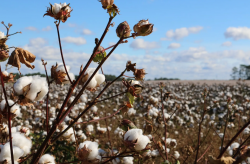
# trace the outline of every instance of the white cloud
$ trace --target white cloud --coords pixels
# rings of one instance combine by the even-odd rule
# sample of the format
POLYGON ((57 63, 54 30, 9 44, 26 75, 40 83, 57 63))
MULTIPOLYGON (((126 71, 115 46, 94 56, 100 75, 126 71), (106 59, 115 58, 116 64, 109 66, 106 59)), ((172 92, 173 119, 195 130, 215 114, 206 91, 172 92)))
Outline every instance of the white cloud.
POLYGON ((222 43, 222 46, 229 47, 233 44, 229 41, 225 41, 227 42, 222 43))
POLYGON ((37 31, 39 30, 35 27, 31 26, 27 27, 24 29, 31 31, 37 31))
POLYGON ((168 49, 176 49, 180 47, 182 45, 178 43, 171 43, 168 47, 168 49))
POLYGON ((29 46, 34 46, 35 47, 39 46, 43 46, 47 44, 48 43, 47 40, 46 40, 43 38, 32 38, 34 39, 30 39, 29 44, 29 46))
POLYGON ((187 28, 185 27, 173 30, 170 30, 166 32, 166 38, 162 38, 161 40, 173 40, 171 39, 177 40, 181 39, 185 37, 186 37, 191 34, 200 32, 203 28, 204 27, 198 26, 197 27, 193 27, 187 28))
POLYGON ((72 43, 76 45, 81 45, 86 44, 86 40, 82 37, 69 37, 71 36, 60 39, 64 42, 68 43, 72 43))
POLYGON ((246 27, 229 27, 224 34, 226 38, 233 38, 234 40, 245 39, 250 39, 250 28, 246 27))
POLYGON ((52 30, 52 27, 50 26, 48 26, 44 28, 43 27, 42 31, 48 31, 52 30))
POLYGON ((137 39, 133 41, 130 45, 130 47, 134 48, 135 49, 151 49, 158 48, 160 47, 159 43, 155 42, 149 42, 145 41, 142 39, 137 39))
POLYGON ((92 33, 92 31, 88 29, 83 29, 82 34, 87 35, 91 35, 92 33))
POLYGON ((77 25, 73 23, 68 23, 68 25, 67 23, 68 27, 76 27, 77 25))

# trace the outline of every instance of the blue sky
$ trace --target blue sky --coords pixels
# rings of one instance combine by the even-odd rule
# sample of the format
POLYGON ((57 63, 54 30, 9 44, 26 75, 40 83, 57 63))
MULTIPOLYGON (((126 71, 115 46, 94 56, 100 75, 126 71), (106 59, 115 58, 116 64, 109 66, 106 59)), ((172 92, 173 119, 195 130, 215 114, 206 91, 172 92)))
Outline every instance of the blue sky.
MULTIPOLYGON (((235 66, 250 63, 250 10, 249 12, 250 1, 244 0, 239 1, 231 0, 209 0, 204 1, 196 0, 191 0, 187 1, 181 0, 177 1, 161 0, 115 0, 115 4, 120 8, 120 14, 114 18, 115 26, 111 27, 105 39, 102 44, 103 47, 107 47, 118 41, 115 30, 119 23, 126 21, 130 24, 131 31, 136 23, 142 19, 149 19, 149 22, 154 24, 154 31, 151 35, 134 39, 129 39, 128 43, 120 45, 104 65, 104 73, 118 75, 124 68, 128 60, 137 63, 137 68, 145 68, 147 73, 146 79, 152 79, 157 77, 179 78, 183 80, 188 79, 230 79, 231 69, 235 66)), ((2 7, 0 11, 0 21, 13 24, 10 30, 10 34, 22 30, 22 34, 11 36, 7 43, 10 46, 22 47, 37 56, 35 63, 36 68, 32 70, 22 65, 21 69, 21 73, 44 72, 43 66, 41 64, 41 58, 48 62, 48 68, 57 62, 61 63, 58 41, 54 19, 48 16, 43 17, 49 4, 60 3, 60 1, 9 0, 0 2, 2 7)), ((78 74, 79 70, 81 64, 85 64, 93 49, 94 45, 94 38, 100 38, 108 20, 109 16, 97 0, 75 1, 67 1, 73 9, 71 16, 65 23, 61 23, 60 30, 66 62, 71 68, 70 72, 78 74)), ((6 29, 0 24, 0 30, 6 34, 6 29)), ((17 68, 12 68, 8 72, 17 72, 17 68)), ((92 64, 91 67, 96 67, 96 64, 92 64)), ((1 63, 3 68, 6 63, 1 63)))

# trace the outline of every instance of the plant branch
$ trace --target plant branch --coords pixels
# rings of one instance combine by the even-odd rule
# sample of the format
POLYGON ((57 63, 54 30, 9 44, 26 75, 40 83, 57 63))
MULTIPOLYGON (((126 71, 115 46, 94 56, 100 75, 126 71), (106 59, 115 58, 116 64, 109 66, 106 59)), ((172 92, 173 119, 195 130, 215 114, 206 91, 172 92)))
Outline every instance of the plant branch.
POLYGON ((1 68, 1 64, 0 66, 0 70, 1 82, 4 95, 5 100, 7 105, 8 113, 8 121, 9 135, 10 147, 11 159, 11 163, 14 164, 13 148, 12 144, 12 140, 11 125, 11 114, 10 110, 11 110, 7 97, 6 91, 4 87, 3 77, 1 68))

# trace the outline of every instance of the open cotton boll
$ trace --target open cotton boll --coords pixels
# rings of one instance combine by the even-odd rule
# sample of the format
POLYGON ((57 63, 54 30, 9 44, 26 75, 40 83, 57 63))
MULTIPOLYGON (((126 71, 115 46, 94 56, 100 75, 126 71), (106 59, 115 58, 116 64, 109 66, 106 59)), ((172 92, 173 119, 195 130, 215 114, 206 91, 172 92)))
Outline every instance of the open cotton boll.
POLYGON ((92 112, 97 112, 98 108, 96 106, 92 106, 91 109, 92 112))
POLYGON ((55 157, 49 154, 45 154, 40 158, 39 163, 40 164, 55 164, 55 157))
MULTIPOLYGON (((73 73, 69 73, 68 71, 69 76, 71 80, 71 81, 75 80, 75 75, 73 73)), ((64 81, 63 84, 70 84, 70 82, 67 75, 64 77, 65 79, 66 80, 68 81, 64 81)))
POLYGON ((135 150, 139 151, 145 149, 145 148, 150 141, 148 137, 143 135, 139 136, 139 137, 136 144, 135 145, 135 150))
POLYGON ((127 131, 124 136, 124 140, 133 141, 139 138, 142 134, 143 133, 141 129, 131 129, 127 131))
POLYGON ((26 95, 25 97, 26 97, 31 100, 34 101, 38 101, 42 100, 42 99, 48 92, 48 85, 46 79, 46 78, 38 76, 33 76, 33 79, 29 88, 29 90, 26 95))
POLYGON ((19 78, 14 85, 14 90, 18 95, 22 95, 23 93, 23 88, 31 83, 33 79, 32 76, 25 76, 20 78, 19 78))
POLYGON ((89 159, 87 160, 95 160, 97 158, 99 150, 98 152, 98 146, 99 146, 97 142, 86 141, 82 143, 79 145, 79 146, 78 150, 84 148, 85 145, 86 147, 86 148, 90 150, 89 154, 87 158, 89 159))
POLYGON ((126 164, 133 164, 134 157, 123 157, 123 163, 126 164))
MULTIPOLYGON (((8 101, 9 106, 12 106, 10 110, 12 112, 10 113, 14 113, 17 117, 18 116, 21 114, 20 110, 20 106, 16 104, 14 105, 13 106, 14 102, 15 101, 9 100, 8 101)), ((7 105, 6 102, 6 100, 2 100, 0 105, 1 111, 3 111, 7 105)))
POLYGON ((20 148, 24 151, 24 155, 25 155, 29 154, 32 146, 32 142, 31 140, 26 138, 24 134, 17 132, 16 133, 12 133, 12 142, 13 146, 16 146, 20 148))
MULTIPOLYGON (((58 72, 58 71, 66 73, 66 71, 63 64, 59 64, 57 68, 56 67, 56 72, 58 72)), ((66 68, 69 73, 70 68, 71 67, 66 65, 66 68)))
POLYGON ((92 89, 96 87, 97 83, 97 82, 94 77, 89 83, 87 86, 87 88, 91 88, 92 89))
POLYGON ((239 143, 235 142, 231 144, 230 148, 233 150, 239 147, 241 145, 239 143))
POLYGON ((130 108, 127 113, 129 117, 130 116, 135 115, 136 111, 134 108, 130 108))
MULTIPOLYGON (((4 146, 1 146, 0 161, 0 162, 4 162, 2 161, 6 160, 8 161, 8 164, 11 160, 10 144, 8 141, 4 146)), ((16 146, 13 146, 13 149, 14 161, 17 161, 22 155, 23 157, 24 152, 23 150, 16 146)))
POLYGON ((97 74, 96 73, 95 78, 97 82, 97 86, 98 85, 102 84, 105 80, 105 76, 102 74, 97 74))
POLYGON ((174 156, 177 160, 180 156, 180 155, 178 151, 174 151, 174 156))

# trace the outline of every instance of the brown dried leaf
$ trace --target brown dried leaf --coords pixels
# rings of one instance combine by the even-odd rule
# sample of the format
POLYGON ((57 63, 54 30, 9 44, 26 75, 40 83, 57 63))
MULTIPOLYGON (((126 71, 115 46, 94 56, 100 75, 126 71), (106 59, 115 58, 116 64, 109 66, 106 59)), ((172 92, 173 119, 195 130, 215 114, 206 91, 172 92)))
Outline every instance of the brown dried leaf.
POLYGON ((28 67, 32 69, 36 68, 34 67, 36 66, 29 64, 35 61, 36 56, 31 53, 28 51, 21 48, 16 48, 11 54, 11 56, 10 56, 7 64, 9 64, 15 67, 18 67, 19 72, 20 71, 21 65, 20 63, 22 63, 26 65, 28 67))
POLYGON ((210 155, 209 157, 209 161, 208 159, 209 163, 214 164, 234 164, 232 163, 236 160, 231 157, 223 157, 219 159, 217 159, 210 155))

